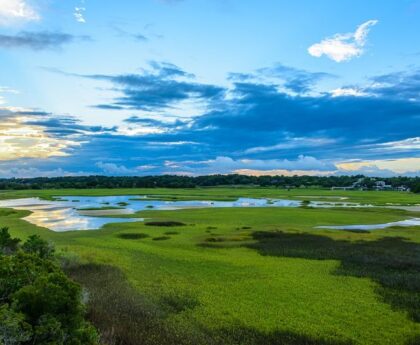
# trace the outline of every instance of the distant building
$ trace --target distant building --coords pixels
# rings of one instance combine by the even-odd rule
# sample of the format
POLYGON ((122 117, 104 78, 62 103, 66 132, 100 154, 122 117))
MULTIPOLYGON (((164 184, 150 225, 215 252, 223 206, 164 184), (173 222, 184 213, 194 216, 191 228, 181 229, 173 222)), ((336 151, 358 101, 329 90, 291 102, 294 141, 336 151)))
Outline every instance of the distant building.
POLYGON ((377 181, 376 180, 374 189, 377 190, 391 190, 394 188, 390 185, 387 185, 385 181, 377 181))
POLYGON ((362 178, 360 178, 350 186, 342 187, 332 187, 331 190, 363 190, 367 189, 363 184, 364 179, 362 178))

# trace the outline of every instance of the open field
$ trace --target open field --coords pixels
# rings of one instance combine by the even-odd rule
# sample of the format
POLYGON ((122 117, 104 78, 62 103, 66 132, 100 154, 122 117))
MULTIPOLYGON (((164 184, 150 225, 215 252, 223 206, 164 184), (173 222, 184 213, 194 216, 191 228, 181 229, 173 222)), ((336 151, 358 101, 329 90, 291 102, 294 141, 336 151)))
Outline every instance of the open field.
MULTIPOLYGON (((320 225, 374 224, 419 217, 420 213, 376 207, 367 209, 256 208, 199 209, 170 211, 142 211, 134 216, 146 218, 148 222, 109 224, 100 230, 57 233, 35 226, 21 219, 28 211, 0 210, 0 226, 8 226, 12 234, 23 239, 35 233, 55 243, 70 275, 87 287, 90 297, 89 316, 102 331, 108 344, 294 344, 391 344, 412 345, 420 343, 420 227, 392 228, 365 233, 314 229, 320 225)), ((1 199, 34 196, 46 197, 71 195, 146 195, 172 200, 229 200, 239 197, 256 197, 332 201, 345 197, 345 201, 382 205, 389 203, 411 205, 420 203, 419 195, 396 192, 374 192, 314 190, 286 190, 270 188, 205 188, 201 189, 168 189, 9 191, 0 193, 1 199)))

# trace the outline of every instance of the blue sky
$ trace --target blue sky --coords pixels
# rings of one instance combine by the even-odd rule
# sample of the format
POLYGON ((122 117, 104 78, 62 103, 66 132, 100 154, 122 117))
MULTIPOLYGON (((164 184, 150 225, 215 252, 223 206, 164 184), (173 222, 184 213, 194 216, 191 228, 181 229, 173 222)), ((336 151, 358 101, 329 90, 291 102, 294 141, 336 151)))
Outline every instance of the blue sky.
POLYGON ((0 177, 20 177, 95 174, 117 175, 245 173, 250 174, 309 174, 314 175, 359 174, 386 176, 399 175, 418 176, 420 169, 420 0, 370 1, 190 0, 101 1, 97 0, 0 0, 0 177))

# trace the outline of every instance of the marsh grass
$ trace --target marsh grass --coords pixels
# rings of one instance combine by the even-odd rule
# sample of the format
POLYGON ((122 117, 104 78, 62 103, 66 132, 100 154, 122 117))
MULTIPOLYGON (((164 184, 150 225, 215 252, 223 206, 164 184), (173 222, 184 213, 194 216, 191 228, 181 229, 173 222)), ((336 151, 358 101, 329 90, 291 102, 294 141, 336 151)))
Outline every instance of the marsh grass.
POLYGON ((246 246, 258 250, 262 255, 299 258, 318 260, 340 260, 340 265, 335 272, 335 274, 369 278, 378 283, 377 292, 385 302, 390 304, 395 308, 405 310, 415 322, 420 322, 420 244, 408 241, 400 237, 385 237, 375 241, 360 241, 352 242, 341 240, 335 240, 325 236, 305 233, 288 233, 280 231, 271 232, 265 231, 253 232, 253 238, 257 241, 246 246))
POLYGON ((148 234, 140 233, 120 233, 116 236, 122 239, 131 240, 135 240, 144 239, 150 237, 148 234))
POLYGON ((185 226, 187 225, 183 223, 178 221, 151 221, 143 223, 147 226, 166 227, 174 227, 185 226))
POLYGON ((154 236, 153 241, 163 241, 171 239, 171 237, 169 236, 157 236, 159 237, 155 237, 154 236))
POLYGON ((100 331, 103 345, 130 345, 149 344, 153 345, 178 344, 185 344, 176 332, 171 331, 163 322, 165 316, 162 311, 134 290, 128 283, 121 271, 111 266, 95 264, 87 264, 74 267, 67 270, 68 274, 87 289, 89 298, 88 305, 88 317, 100 331))
POLYGON ((88 292, 88 316, 90 320, 100 331, 102 344, 107 345, 351 345, 351 342, 311 338, 307 336, 290 332, 275 332, 267 333, 237 325, 222 329, 205 329, 198 325, 186 328, 179 324, 172 324, 167 318, 172 314, 178 314, 196 308, 200 304, 195 297, 184 292, 174 292, 161 298, 158 304, 153 303, 132 288, 121 271, 113 266, 97 264, 84 264, 68 268, 67 273, 86 288, 88 292))
POLYGON ((165 235, 177 235, 180 233, 176 231, 168 231, 163 234, 165 235))

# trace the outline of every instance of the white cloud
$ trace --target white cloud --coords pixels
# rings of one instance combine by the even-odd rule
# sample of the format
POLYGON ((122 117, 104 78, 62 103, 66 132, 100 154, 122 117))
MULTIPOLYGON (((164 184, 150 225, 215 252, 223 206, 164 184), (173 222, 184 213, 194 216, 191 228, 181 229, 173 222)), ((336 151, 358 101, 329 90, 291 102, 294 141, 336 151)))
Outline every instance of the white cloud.
POLYGON ((371 27, 379 22, 376 20, 369 20, 358 27, 354 33, 338 34, 327 38, 318 43, 314 44, 308 48, 309 54, 315 57, 320 57, 324 55, 337 62, 347 61, 355 57, 358 57, 362 55, 364 51, 364 47, 366 43, 367 36, 371 27))
POLYGON ((376 175, 380 171, 389 175, 397 175, 401 174, 405 175, 418 176, 420 171, 420 158, 412 157, 406 158, 399 158, 393 159, 357 161, 343 162, 336 164, 339 169, 339 171, 345 174, 353 173, 362 174, 366 174, 372 176, 376 175))
POLYGON ((24 21, 35 21, 40 19, 39 15, 34 8, 30 6, 26 0, 0 0, 0 25, 7 25, 11 24, 15 22, 24 21))
POLYGON ((373 148, 374 150, 395 151, 410 151, 419 150, 420 152, 420 137, 413 137, 415 138, 410 138, 402 140, 378 144, 373 148))
POLYGON ((86 9, 84 6, 78 6, 80 7, 75 7, 74 12, 74 16, 77 22, 82 23, 86 23, 86 20, 84 16, 84 11, 85 13, 86 9))
POLYGON ((296 137, 294 138, 286 138, 284 142, 271 146, 254 147, 246 150, 245 153, 257 153, 275 151, 303 147, 318 147, 322 146, 331 145, 338 141, 335 139, 319 137, 320 138, 314 138, 296 137))
POLYGON ((368 94, 361 90, 356 88, 338 88, 331 91, 330 90, 330 95, 331 93, 332 97, 344 97, 351 96, 358 97, 367 96, 368 94))
POLYGON ((84 171, 76 172, 69 172, 64 170, 60 168, 49 170, 41 170, 37 168, 29 167, 9 167, 4 168, 0 167, 0 178, 23 178, 46 177, 51 177, 74 176, 80 176, 93 175, 93 172, 82 172, 84 171))
POLYGON ((176 171, 190 172, 196 175, 219 173, 234 173, 239 171, 258 172, 265 174, 275 171, 283 171, 281 172, 291 171, 295 172, 300 171, 307 171, 308 174, 317 171, 321 174, 332 173, 337 169, 335 165, 328 162, 319 160, 313 157, 300 155, 296 160, 280 159, 270 159, 266 160, 252 159, 240 159, 236 160, 230 157, 220 156, 210 160, 202 161, 185 161, 181 162, 169 161, 165 161, 165 166, 171 174, 176 171))
POLYGON ((328 176, 332 175, 332 171, 307 170, 288 170, 284 169, 264 170, 243 169, 239 169, 234 171, 235 174, 247 175, 252 176, 328 176))
MULTIPOLYGON (((57 138, 49 134, 44 127, 25 123, 28 119, 23 116, 16 116, 9 118, 12 113, 5 113, 5 115, 0 123, 0 161, 5 161, 16 160, 22 158, 44 158, 65 156, 69 155, 68 150, 82 144, 76 141, 57 138)), ((4 111, 8 108, 0 108, 0 111, 4 111)), ((30 119, 36 119, 34 117, 30 119)))
POLYGON ((129 175, 135 172, 137 170, 133 169, 130 169, 123 165, 118 165, 114 163, 109 163, 99 162, 95 164, 97 167, 107 174, 125 174, 129 175))

